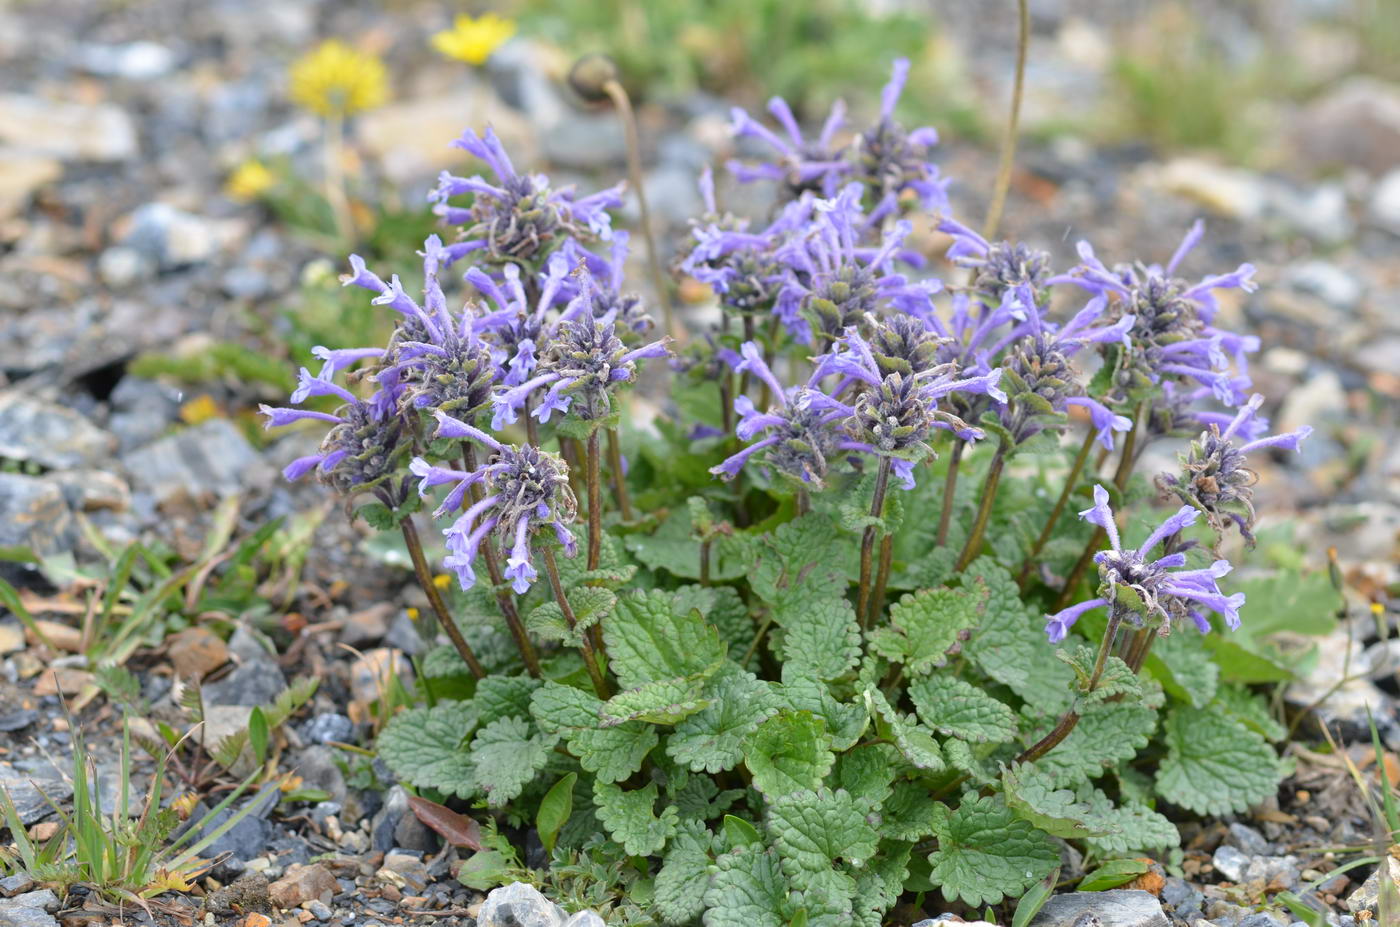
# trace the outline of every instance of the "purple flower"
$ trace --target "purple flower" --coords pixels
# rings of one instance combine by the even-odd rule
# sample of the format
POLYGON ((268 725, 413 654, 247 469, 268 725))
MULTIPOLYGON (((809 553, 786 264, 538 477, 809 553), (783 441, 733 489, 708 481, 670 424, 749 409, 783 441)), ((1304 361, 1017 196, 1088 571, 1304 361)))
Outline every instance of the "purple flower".
POLYGON ((988 242, 974 230, 950 218, 943 218, 938 225, 939 230, 952 236, 954 241, 946 255, 952 263, 974 270, 973 288, 989 306, 1002 302, 1008 290, 1017 289, 1029 294, 1023 299, 1043 308, 1048 296, 1047 287, 1051 279, 1050 258, 1048 253, 1018 242, 1001 241, 994 244, 988 242))
POLYGON ((577 515, 577 502, 569 486, 567 467, 559 457, 530 446, 508 446, 466 423, 439 412, 437 436, 473 441, 488 450, 487 461, 471 473, 437 467, 418 457, 411 463, 411 471, 421 478, 420 493, 435 485, 456 484, 434 514, 440 518, 460 509, 470 486, 483 484, 483 498, 466 508, 443 533, 449 550, 443 566, 456 572, 462 589, 469 589, 476 583, 473 565, 483 543, 496 543, 506 561, 505 574, 518 594, 525 594, 538 576, 532 560, 534 537, 547 526, 571 558, 578 550, 568 526, 577 515))
POLYGON ((938 167, 929 161, 929 153, 938 141, 937 131, 928 127, 907 131, 894 119, 894 110, 908 77, 909 61, 904 57, 894 61, 891 81, 883 88, 880 120, 860 136, 850 155, 858 178, 866 184, 874 197, 881 200, 894 199, 903 191, 912 191, 924 210, 937 213, 948 209, 947 180, 941 178, 938 167))
POLYGON ((1080 518, 1105 530, 1111 548, 1094 555, 1100 574, 1099 595, 1047 617, 1047 634, 1052 644, 1062 640, 1080 616, 1091 609, 1107 605, 1140 626, 1154 621, 1163 635, 1170 632, 1172 624, 1189 618, 1202 633, 1210 631, 1209 611, 1220 615, 1230 629, 1238 628, 1245 597, 1243 593, 1225 596, 1216 581, 1232 570, 1227 560, 1216 560, 1208 569, 1185 569, 1186 555, 1175 551, 1153 559, 1150 552, 1164 541, 1171 545, 1179 533, 1195 521, 1199 512, 1188 504, 1169 517, 1136 549, 1123 547, 1105 488, 1094 486, 1094 506, 1080 513, 1080 518))
POLYGON ((834 199, 816 201, 811 234, 786 246, 781 255, 793 272, 779 299, 780 316, 784 302, 803 311, 819 333, 829 342, 838 339, 849 327, 864 325, 867 318, 877 316, 884 305, 925 319, 933 315, 931 295, 941 289, 941 282, 931 279, 913 282, 892 269, 896 258, 907 259, 902 245, 911 231, 910 222, 898 221, 884 233, 880 248, 865 248, 859 243, 874 226, 860 208, 861 185, 849 184, 834 199))
POLYGON ((1256 516, 1252 500, 1257 475, 1247 464, 1247 455, 1253 451, 1271 448, 1298 451, 1302 441, 1312 433, 1312 427, 1305 426, 1295 431, 1268 437, 1261 436, 1267 428, 1267 421, 1259 428, 1252 427, 1260 420, 1256 414, 1263 401, 1263 395, 1255 394, 1222 428, 1214 415, 1203 413, 1198 416, 1207 420, 1207 427, 1181 457, 1182 475, 1160 474, 1157 479, 1159 487, 1176 495, 1186 504, 1205 513, 1209 523, 1219 536, 1228 524, 1234 524, 1251 548, 1254 544, 1253 527, 1256 516))
POLYGON ((794 199, 809 191, 829 197, 835 194, 842 176, 850 170, 839 148, 834 147, 835 136, 844 123, 845 104, 838 100, 834 105, 818 137, 810 142, 806 140, 788 104, 776 95, 768 102, 768 111, 780 124, 786 134, 786 138, 765 127, 741 108, 736 107, 731 110, 733 134, 740 138, 748 137, 760 140, 773 150, 776 156, 773 161, 750 166, 737 161, 729 161, 728 168, 739 181, 745 183, 761 180, 770 180, 783 184, 788 196, 794 199))
POLYGON ((283 427, 305 419, 331 424, 316 454, 299 457, 284 468, 283 476, 290 481, 295 481, 315 470, 322 480, 343 495, 350 496, 362 492, 376 492, 391 509, 400 501, 401 489, 393 483, 408 445, 403 422, 396 410, 397 400, 380 390, 366 401, 326 380, 312 377, 304 368, 302 383, 293 395, 294 403, 313 396, 334 395, 346 400, 334 413, 261 405, 260 412, 266 419, 266 428, 283 427))
POLYGON ((1256 287, 1252 280, 1254 266, 1242 263, 1233 273, 1207 277, 1194 284, 1174 275, 1179 265, 1204 235, 1204 224, 1198 221, 1192 226, 1167 265, 1119 265, 1110 270, 1098 259, 1088 242, 1079 242, 1080 264, 1068 274, 1051 282, 1072 282, 1099 296, 1115 298, 1125 314, 1135 319, 1128 333, 1129 363, 1124 366, 1127 387, 1172 379, 1193 381, 1210 388, 1218 400, 1232 406, 1244 402, 1248 380, 1241 376, 1247 368, 1247 354, 1258 349, 1259 339, 1215 328, 1212 324, 1218 308, 1214 295, 1215 290, 1236 288, 1251 293, 1256 287))
POLYGON ((448 247, 444 256, 447 265, 468 253, 479 252, 484 259, 496 264, 537 261, 568 236, 607 239, 611 234, 611 221, 607 210, 621 205, 621 185, 577 200, 571 188, 553 189, 543 174, 518 174, 493 129, 488 128, 482 138, 469 129, 453 144, 485 162, 497 180, 492 184, 479 175, 463 178, 444 171, 428 199, 447 224, 465 226, 463 240, 448 247), (451 197, 472 194, 472 205, 466 208, 450 206, 451 197))

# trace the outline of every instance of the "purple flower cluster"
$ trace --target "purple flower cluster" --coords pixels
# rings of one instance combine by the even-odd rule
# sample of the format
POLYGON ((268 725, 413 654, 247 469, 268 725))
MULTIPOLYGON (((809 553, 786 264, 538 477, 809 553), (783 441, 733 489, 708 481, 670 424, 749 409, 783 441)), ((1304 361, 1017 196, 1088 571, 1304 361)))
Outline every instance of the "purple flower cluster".
POLYGON ((1225 596, 1216 583, 1233 569, 1227 560, 1217 560, 1204 569, 1186 569, 1187 555, 1175 551, 1153 559, 1152 550, 1177 536, 1183 529, 1194 523, 1200 512, 1186 504, 1154 530, 1137 549, 1123 547, 1105 488, 1095 485, 1093 507, 1080 513, 1080 518, 1105 530, 1111 548, 1094 555, 1100 576, 1099 595, 1047 617, 1047 634, 1051 642, 1061 642, 1082 614, 1099 607, 1115 609, 1138 625, 1157 620, 1164 633, 1176 622, 1189 618, 1203 634, 1211 629, 1208 612, 1220 615, 1231 630, 1240 626, 1239 610, 1245 603, 1244 593, 1225 596))

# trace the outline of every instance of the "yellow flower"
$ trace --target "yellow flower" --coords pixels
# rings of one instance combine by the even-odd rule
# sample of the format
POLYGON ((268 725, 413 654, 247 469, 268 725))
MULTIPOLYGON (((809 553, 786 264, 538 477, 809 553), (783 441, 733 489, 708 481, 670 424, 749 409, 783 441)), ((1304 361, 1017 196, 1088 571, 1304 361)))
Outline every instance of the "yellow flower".
POLYGON ((492 12, 488 12, 477 18, 466 15, 458 15, 455 19, 453 28, 436 33, 430 38, 434 49, 447 56, 474 65, 482 65, 496 49, 515 34, 517 26, 513 20, 502 17, 492 12))
POLYGON ((355 49, 338 40, 327 40, 295 62, 290 71, 290 96, 293 101, 324 117, 343 117, 381 105, 387 98, 387 75, 384 65, 376 56, 355 49))
POLYGON ((220 412, 217 402, 207 394, 203 394, 184 403, 179 410, 180 419, 189 425, 197 425, 209 420, 218 416, 220 412))
POLYGON ((248 202, 255 200, 276 184, 276 178, 272 171, 259 161, 249 160, 240 164, 232 173, 226 181, 225 192, 232 199, 248 202))

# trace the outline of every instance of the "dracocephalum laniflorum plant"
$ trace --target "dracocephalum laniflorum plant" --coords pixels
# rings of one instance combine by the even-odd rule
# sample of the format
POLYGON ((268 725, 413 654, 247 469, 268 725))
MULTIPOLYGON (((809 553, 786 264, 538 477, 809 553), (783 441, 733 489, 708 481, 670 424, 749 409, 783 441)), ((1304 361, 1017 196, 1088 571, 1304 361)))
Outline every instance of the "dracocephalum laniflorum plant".
POLYGON ((470 699, 434 700, 394 717, 377 748, 404 782, 434 797, 466 800, 487 814, 490 845, 463 868, 469 885, 529 877, 637 923, 878 925, 897 902, 926 895, 978 909, 1013 898, 1058 871, 1066 840, 1092 864, 1177 848, 1176 817, 1241 811, 1271 796, 1285 769, 1269 741, 1282 736, 1263 699, 1244 686, 1288 671, 1263 641, 1227 637, 1249 614, 1216 537, 1231 523, 1252 539, 1251 458, 1269 448, 1296 448, 1307 431, 1267 438, 1245 367, 1257 340, 1217 326, 1217 291, 1253 288, 1250 265, 1192 281, 1179 274, 1202 228, 1198 224, 1166 264, 1104 265, 1086 242, 1068 271, 1028 243, 988 240, 950 216, 930 129, 905 130, 894 117, 907 66, 897 62, 875 125, 850 129, 839 106, 817 136, 804 135, 781 99, 769 104, 779 130, 736 110, 735 133, 767 141, 773 161, 730 165, 738 181, 776 184, 780 202, 769 222, 747 222, 719 209, 710 175, 700 178, 707 209, 680 247, 676 270, 711 287, 723 321, 680 344, 654 335, 646 304, 626 287, 626 237, 609 222, 617 190, 584 197, 516 169, 490 129, 457 144, 487 164, 489 176, 444 176, 434 196, 447 229, 423 243, 421 300, 353 258, 346 279, 397 320, 385 347, 318 349, 324 368, 302 372, 294 409, 265 409, 274 426, 311 418, 331 425, 320 451, 287 467, 289 479, 317 473, 376 527, 401 533, 450 647, 426 658, 427 680, 470 675, 470 699), (911 211, 929 211, 952 240, 950 272, 938 280, 909 245, 911 211), (1178 473, 1161 476, 1156 496, 1179 506, 1163 518, 1137 465, 1150 443, 1193 437, 1178 473), (439 594, 417 520, 423 498, 443 539, 452 595, 439 594), (647 368, 671 415, 640 425, 625 395, 647 368), (523 867, 523 829, 536 828, 550 863, 523 867))

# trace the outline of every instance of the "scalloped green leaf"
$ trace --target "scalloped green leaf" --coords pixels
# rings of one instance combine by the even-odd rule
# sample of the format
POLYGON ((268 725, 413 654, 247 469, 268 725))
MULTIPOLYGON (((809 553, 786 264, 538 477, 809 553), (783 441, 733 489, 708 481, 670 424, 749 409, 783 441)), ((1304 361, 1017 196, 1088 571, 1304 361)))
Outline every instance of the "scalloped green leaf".
POLYGON ((660 740, 654 727, 638 721, 605 728, 599 726, 599 713, 604 703, 590 692, 546 681, 531 698, 531 713, 542 732, 564 735, 570 752, 577 757, 582 768, 604 782, 621 782, 640 769, 644 759, 660 740))
POLYGON ((1283 768, 1273 748, 1257 733, 1235 719, 1211 710, 1180 707, 1170 712, 1163 728, 1168 751, 1157 772, 1156 783, 1159 794, 1175 804, 1201 814, 1222 814, 1242 812, 1272 796, 1283 776, 1283 768))
POLYGON ((989 591, 982 624, 967 645, 966 651, 971 660, 989 677, 1006 685, 1039 713, 1049 715, 1058 714, 1068 707, 1072 698, 1073 671, 1056 658, 1046 639, 1044 615, 1023 603, 1016 583, 1009 571, 987 556, 974 560, 963 574, 963 583, 972 579, 984 583, 989 591))
POLYGON ((692 770, 714 773, 733 768, 743 759, 743 740, 764 721, 778 711, 780 706, 769 685, 731 662, 724 665, 706 684, 703 695, 709 702, 708 706, 680 722, 667 740, 666 751, 673 759, 692 770))
POLYGON ((950 655, 957 652, 980 622, 987 599, 985 587, 955 589, 943 587, 906 594, 890 607, 890 626, 868 632, 867 638, 874 651, 889 660, 903 664, 911 674, 922 675, 945 663, 950 655))
POLYGON ((477 789, 484 792, 491 807, 499 807, 517 797, 549 760, 553 738, 531 733, 531 725, 522 717, 508 717, 495 720, 480 729, 471 743, 470 751, 474 766, 473 781, 477 789))
POLYGON ((477 709, 471 702, 445 701, 431 707, 419 706, 402 712, 392 717, 377 740, 378 754, 396 775, 416 787, 433 789, 465 799, 477 794, 473 759, 466 748, 466 741, 478 725, 477 709))
MULTIPOLYGON (((1105 769, 1130 759, 1146 746, 1157 722, 1157 712, 1146 705, 1123 702, 1109 702, 1088 706, 1073 730, 1061 743, 1036 762, 1039 767, 1068 781, 1099 776, 1105 769)), ((1044 734, 1054 722, 1052 718, 1037 732, 1032 742, 1044 734)))
POLYGON ((1055 836, 1067 839, 1079 839, 1105 834, 1106 830, 1091 805, 1078 799, 1073 791, 1059 787, 1056 779, 1045 771, 1031 764, 1015 764, 1003 771, 1003 792, 1007 806, 1020 817, 1041 830, 1055 836))
POLYGON ((575 626, 570 629, 557 602, 547 601, 533 609, 526 618, 527 629, 534 635, 545 640, 559 641, 575 647, 579 646, 584 632, 607 617, 616 607, 617 595, 607 587, 579 586, 569 590, 566 594, 575 618, 575 626))
POLYGON ((861 636, 854 610, 847 598, 837 597, 814 600, 801 609, 789 608, 775 609, 773 622, 784 629, 779 651, 786 671, 825 681, 836 679, 847 674, 859 661, 861 636))
POLYGON ((711 859, 709 854, 713 838, 703 823, 698 821, 685 821, 680 824, 675 834, 668 843, 662 864, 656 876, 654 903, 664 922, 673 925, 685 924, 698 917, 704 911, 704 898, 709 882, 711 859))
POLYGON ((1059 852, 1048 836, 1017 816, 996 796, 982 796, 962 802, 954 811, 941 806, 935 828, 939 848, 929 855, 931 867, 930 880, 949 901, 962 901, 974 908, 997 903, 1008 897, 1015 897, 1052 871, 1059 862, 1059 852))
POLYGON ((654 812, 659 787, 654 782, 641 789, 626 791, 616 785, 595 781, 594 787, 595 813, 612 839, 622 845, 628 855, 647 856, 659 853, 677 829, 678 813, 674 806, 667 805, 658 817, 654 812))
POLYGON ((818 789, 831 769, 835 759, 824 721, 811 713, 785 710, 764 721, 746 740, 744 746, 744 760, 752 776, 752 785, 770 799, 797 791, 818 789))
POLYGON ((906 716, 894 709, 878 688, 870 687, 864 693, 872 716, 878 719, 882 731, 893 743, 906 760, 917 768, 934 773, 942 771, 946 766, 939 744, 928 730, 919 725, 913 714, 906 716))
MULTIPOLYGON (((701 542, 694 532, 691 512, 688 506, 674 509, 656 531, 650 535, 636 534, 627 536, 624 542, 629 552, 650 570, 664 570, 681 579, 699 579, 701 542)), ((751 568, 755 555, 753 540, 748 535, 737 533, 717 537, 711 542, 709 571, 711 581, 731 580, 744 576, 751 568)))
POLYGON ((795 711, 807 711, 824 721, 835 751, 844 751, 853 746, 865 732, 869 723, 869 712, 865 705, 837 700, 831 693, 827 685, 814 679, 785 670, 783 683, 773 688, 780 705, 795 711))
POLYGON ((600 707, 600 723, 605 728, 638 721, 667 725, 675 724, 707 707, 709 701, 701 696, 705 680, 698 678, 682 679, 663 679, 619 692, 600 707))
POLYGON ((1017 734, 1017 719, 1011 708, 966 681, 948 675, 936 675, 912 681, 908 690, 919 717, 927 725, 943 734, 978 743, 1000 743, 1013 741, 1017 734))
POLYGON ((879 837, 866 818, 870 805, 842 789, 834 791, 824 789, 792 792, 773 799, 767 808, 766 825, 781 856, 803 870, 826 871, 836 860, 845 860, 858 868, 874 855, 879 837))
POLYGON ((715 628, 706 624, 697 610, 692 609, 683 613, 676 611, 671 594, 661 590, 629 592, 620 597, 616 611, 604 625, 603 632, 611 667, 623 689, 633 689, 655 681, 707 676, 717 671, 725 656, 725 646, 715 628))
POLYGON ((775 851, 747 845, 721 855, 715 861, 715 870, 704 896, 705 910, 703 921, 705 927, 789 927, 791 910, 787 902, 788 888, 775 851))

